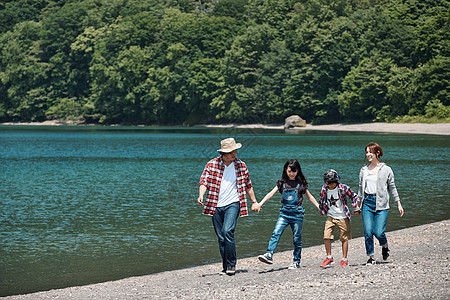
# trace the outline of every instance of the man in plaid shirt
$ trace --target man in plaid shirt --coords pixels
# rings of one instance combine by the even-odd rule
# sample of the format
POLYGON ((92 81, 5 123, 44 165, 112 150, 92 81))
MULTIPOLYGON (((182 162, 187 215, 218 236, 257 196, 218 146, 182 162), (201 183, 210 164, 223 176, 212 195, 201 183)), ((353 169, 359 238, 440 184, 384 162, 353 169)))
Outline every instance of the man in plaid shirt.
POLYGON ((220 274, 235 275, 236 255, 234 232, 237 222, 238 216, 247 216, 248 212, 246 199, 247 193, 254 205, 257 202, 246 164, 236 157, 237 151, 243 145, 240 143, 236 143, 232 137, 221 141, 221 149, 216 150, 220 152, 221 156, 210 160, 206 165, 200 179, 198 203, 203 207, 203 214, 212 216, 212 220, 215 231, 218 238, 219 248, 223 262, 223 269, 220 274), (204 194, 207 192, 205 204, 203 202, 204 194))

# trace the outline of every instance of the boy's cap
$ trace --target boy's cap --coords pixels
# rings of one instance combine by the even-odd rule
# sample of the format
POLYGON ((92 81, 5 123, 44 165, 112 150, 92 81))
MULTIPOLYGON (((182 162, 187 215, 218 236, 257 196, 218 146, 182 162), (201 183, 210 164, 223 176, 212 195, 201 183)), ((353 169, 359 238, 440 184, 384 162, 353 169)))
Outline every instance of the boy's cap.
POLYGON ((325 183, 330 182, 338 182, 340 179, 340 177, 336 171, 332 169, 330 169, 324 173, 324 181, 325 183))

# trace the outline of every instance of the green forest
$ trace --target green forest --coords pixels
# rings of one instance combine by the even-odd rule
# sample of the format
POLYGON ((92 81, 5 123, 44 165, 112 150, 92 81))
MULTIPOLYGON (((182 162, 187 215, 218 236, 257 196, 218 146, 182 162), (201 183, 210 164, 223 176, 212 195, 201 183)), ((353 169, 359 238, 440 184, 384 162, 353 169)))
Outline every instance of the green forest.
POLYGON ((280 124, 288 115, 297 114, 311 124, 374 122, 450 122, 450 4, 445 0, 55 0, 8 0, 0 2, 0 122, 38 122, 48 120, 69 120, 82 123, 144 125, 179 125, 233 123, 280 124))

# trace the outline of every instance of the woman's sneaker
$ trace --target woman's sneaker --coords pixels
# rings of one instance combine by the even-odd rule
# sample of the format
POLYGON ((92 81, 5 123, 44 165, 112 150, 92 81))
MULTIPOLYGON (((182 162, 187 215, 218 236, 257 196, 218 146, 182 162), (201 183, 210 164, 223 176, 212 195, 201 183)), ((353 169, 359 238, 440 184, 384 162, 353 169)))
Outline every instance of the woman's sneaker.
POLYGON ((260 261, 268 264, 273 264, 273 255, 270 253, 265 253, 264 255, 260 255, 258 258, 260 261))
POLYGON ((387 259, 389 256, 389 251, 391 251, 387 248, 389 247, 382 247, 382 254, 383 260, 387 260, 387 259))
POLYGON ((289 266, 288 269, 292 270, 293 269, 299 269, 300 267, 300 262, 297 262, 296 261, 292 262, 289 266))
POLYGON ((374 258, 370 257, 366 264, 367 265, 375 265, 376 264, 376 260, 374 258))
POLYGON ((234 275, 236 273, 236 269, 235 266, 229 266, 226 271, 226 274, 229 275, 234 275))

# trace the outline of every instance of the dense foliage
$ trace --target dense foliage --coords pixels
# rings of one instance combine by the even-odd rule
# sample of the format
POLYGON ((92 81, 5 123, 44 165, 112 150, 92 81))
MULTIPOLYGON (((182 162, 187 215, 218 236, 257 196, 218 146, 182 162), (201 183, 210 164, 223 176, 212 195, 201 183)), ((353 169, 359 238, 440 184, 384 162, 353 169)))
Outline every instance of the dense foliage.
POLYGON ((0 3, 0 121, 41 121, 50 119, 69 120, 108 124, 186 124, 234 122, 241 123, 281 123, 288 115, 297 114, 312 123, 359 122, 406 120, 422 117, 448 121, 450 114, 450 27, 450 4, 446 0, 138 0, 13 0, 0 3))

